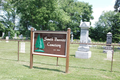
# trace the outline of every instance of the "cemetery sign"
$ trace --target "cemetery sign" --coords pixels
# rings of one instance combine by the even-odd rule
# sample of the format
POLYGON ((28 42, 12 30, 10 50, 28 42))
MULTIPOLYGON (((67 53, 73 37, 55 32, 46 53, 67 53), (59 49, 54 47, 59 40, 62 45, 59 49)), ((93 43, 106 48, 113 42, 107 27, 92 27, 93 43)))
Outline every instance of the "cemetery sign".
POLYGON ((34 67, 33 66, 33 55, 39 55, 44 56, 57 57, 57 64, 58 62, 58 58, 66 58, 66 71, 64 72, 68 73, 69 63, 69 55, 70 39, 70 29, 69 27, 67 31, 34 31, 33 27, 31 30, 31 40, 30 55, 30 68, 34 67))
POLYGON ((55 32, 51 31, 53 32, 49 31, 34 31, 33 34, 33 46, 32 50, 33 52, 31 53, 36 54, 46 55, 50 56, 48 55, 59 57, 59 56, 64 57, 66 57, 66 52, 67 38, 67 32, 55 32))

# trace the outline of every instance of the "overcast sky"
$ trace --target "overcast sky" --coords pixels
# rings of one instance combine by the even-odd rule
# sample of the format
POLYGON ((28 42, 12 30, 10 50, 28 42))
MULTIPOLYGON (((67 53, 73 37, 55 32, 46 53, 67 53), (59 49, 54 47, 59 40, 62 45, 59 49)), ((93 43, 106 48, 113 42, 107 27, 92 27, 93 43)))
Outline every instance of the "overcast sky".
POLYGON ((92 14, 94 18, 94 20, 91 20, 92 24, 93 28, 95 23, 95 22, 99 20, 98 19, 104 10, 105 11, 111 11, 109 10, 113 11, 114 9, 114 5, 116 0, 77 0, 80 1, 87 2, 91 5, 93 6, 93 14, 92 14))

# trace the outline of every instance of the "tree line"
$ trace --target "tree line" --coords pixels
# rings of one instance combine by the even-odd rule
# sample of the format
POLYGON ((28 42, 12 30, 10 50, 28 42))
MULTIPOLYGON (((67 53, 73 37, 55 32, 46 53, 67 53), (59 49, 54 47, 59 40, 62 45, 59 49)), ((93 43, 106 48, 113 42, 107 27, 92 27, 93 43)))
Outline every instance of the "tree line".
MULTIPOLYGON (((78 0, 0 0, 1 5, 2 7, 2 11, 4 11, 4 15, 0 15, 0 31, 4 31, 7 36, 7 32, 9 31, 11 32, 11 36, 13 35, 14 37, 14 33, 26 35, 28 35, 30 31, 29 32, 29 28, 33 27, 37 30, 41 30, 60 31, 65 31, 68 29, 66 28, 71 28, 71 32, 74 34, 74 38, 76 39, 80 38, 80 27, 79 29, 80 22, 85 22, 83 21, 90 22, 91 19, 94 19, 92 15, 93 11, 92 10, 92 5, 89 4, 89 3, 77 1, 78 0)), ((91 27, 89 30, 90 34, 89 35, 93 40, 104 41, 106 40, 106 35, 108 32, 112 32, 113 36, 113 41, 119 41, 119 29, 118 29, 120 24, 119 23, 119 13, 116 13, 112 11, 108 11, 110 12, 103 12, 100 17, 98 22, 96 22, 95 27, 94 29, 91 25, 91 27)))
POLYGON ((106 41, 107 33, 110 32, 112 33, 112 41, 115 42, 119 42, 120 40, 120 13, 119 13, 112 11, 106 11, 108 12, 103 12, 100 16, 98 22, 95 23, 95 28, 91 27, 90 30, 90 35, 89 36, 96 41, 106 41))

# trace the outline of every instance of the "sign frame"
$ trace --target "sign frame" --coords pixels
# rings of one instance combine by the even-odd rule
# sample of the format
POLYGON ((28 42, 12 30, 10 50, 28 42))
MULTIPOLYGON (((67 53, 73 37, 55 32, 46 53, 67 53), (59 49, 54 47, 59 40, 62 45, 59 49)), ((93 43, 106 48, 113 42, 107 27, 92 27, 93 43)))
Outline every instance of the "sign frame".
POLYGON ((32 53, 35 55, 40 55, 47 56, 60 57, 64 57, 62 58, 66 57, 67 52, 66 54, 67 50, 67 32, 64 31, 64 32, 50 31, 34 31, 33 34, 33 44, 31 45, 33 45, 32 49, 32 53), (34 40, 35 34, 35 33, 39 33, 38 34, 42 33, 45 34, 43 33, 48 34, 62 34, 66 35, 65 47, 65 51, 64 54, 66 55, 59 55, 46 53, 42 53, 38 52, 40 53, 34 51, 34 47, 35 43, 34 42, 35 38, 34 40))
POLYGON ((61 58, 66 58, 66 68, 65 72, 68 73, 69 65, 69 55, 70 41, 70 28, 66 29, 68 30, 63 32, 59 31, 35 31, 33 30, 35 29, 31 28, 31 38, 30 51, 30 68, 33 68, 33 55, 47 56, 53 57, 57 57, 57 61, 58 61, 58 57, 61 58), (50 33, 56 34, 54 33, 61 34, 66 34, 66 42, 65 51, 65 55, 60 55, 50 54, 46 53, 48 54, 44 53, 40 53, 34 52, 34 48, 33 50, 34 46, 34 41, 33 37, 34 39, 34 34, 37 33, 47 33, 45 32, 50 33))

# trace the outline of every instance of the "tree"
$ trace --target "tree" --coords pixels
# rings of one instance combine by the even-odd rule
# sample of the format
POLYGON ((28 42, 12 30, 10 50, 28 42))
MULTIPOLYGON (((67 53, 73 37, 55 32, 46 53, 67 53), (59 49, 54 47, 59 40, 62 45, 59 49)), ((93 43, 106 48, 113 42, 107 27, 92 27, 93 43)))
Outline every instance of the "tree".
POLYGON ((90 35, 90 37, 96 40, 101 41, 106 41, 106 37, 108 32, 111 32, 113 36, 112 39, 113 42, 119 42, 120 40, 120 35, 119 37, 120 31, 120 13, 117 13, 113 11, 109 11, 107 12, 103 12, 99 18, 99 21, 95 23, 95 27, 96 26, 93 30, 92 28, 92 33, 91 31, 92 35, 90 35))
POLYGON ((77 32, 80 32, 80 28, 79 27, 80 21, 90 21, 90 19, 93 19, 92 12, 92 6, 87 3, 77 1, 73 0, 12 0, 12 4, 17 7, 17 12, 21 14, 20 25, 22 27, 18 29, 24 30, 24 33, 29 27, 33 27, 37 29, 38 30, 49 30, 56 31, 54 30, 61 31, 66 31, 68 27, 70 27, 73 33, 77 35, 77 32))
POLYGON ((90 19, 93 19, 92 13, 93 13, 92 9, 92 5, 89 5, 88 3, 76 1, 74 0, 60 0, 61 8, 66 12, 69 17, 70 15, 70 23, 69 23, 65 25, 67 29, 69 27, 70 27, 72 32, 73 32, 77 39, 79 36, 79 34, 77 37, 78 32, 80 32, 80 30, 79 26, 81 21, 85 22, 84 21, 90 22, 90 19))
POLYGON ((120 13, 118 13, 114 15, 114 17, 115 18, 111 17, 112 26, 111 30, 113 37, 112 35, 113 41, 114 42, 120 42, 120 13))
POLYGON ((11 37, 15 36, 14 35, 14 32, 16 31, 14 31, 16 27, 15 21, 17 16, 16 10, 16 6, 15 8, 11 3, 11 0, 5 0, 1 1, 2 6, 1 4, 2 8, 3 13, 4 11, 4 15, 0 15, 0 21, 4 26, 4 31, 7 36, 9 30, 11 33, 11 37))
POLYGON ((36 41, 35 47, 39 49, 35 50, 37 52, 44 52, 44 50, 40 50, 45 48, 43 38, 40 38, 40 34, 39 33, 36 41))
POLYGON ((47 23, 48 25, 49 20, 51 20, 52 16, 50 15, 54 12, 56 5, 56 1, 54 0, 13 0, 13 2, 12 2, 17 8, 17 12, 20 13, 21 13, 21 19, 23 19, 22 24, 23 24, 27 23, 29 27, 30 26, 35 27, 35 28, 39 30, 39 29, 41 30, 45 30, 46 28, 47 23))

